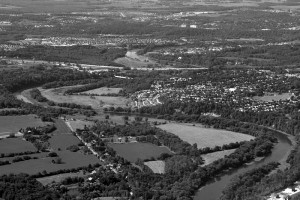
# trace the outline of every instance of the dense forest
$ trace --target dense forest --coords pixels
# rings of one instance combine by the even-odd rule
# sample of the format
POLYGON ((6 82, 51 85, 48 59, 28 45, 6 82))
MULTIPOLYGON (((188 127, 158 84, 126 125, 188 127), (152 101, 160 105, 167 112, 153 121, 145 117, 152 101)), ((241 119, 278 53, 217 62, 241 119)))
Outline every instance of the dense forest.
POLYGON ((22 174, 18 175, 5 175, 0 177, 0 197, 7 200, 11 200, 32 199, 55 200, 59 200, 62 196, 58 191, 49 190, 49 189, 43 186, 43 185, 33 178, 32 178, 27 175, 22 174))

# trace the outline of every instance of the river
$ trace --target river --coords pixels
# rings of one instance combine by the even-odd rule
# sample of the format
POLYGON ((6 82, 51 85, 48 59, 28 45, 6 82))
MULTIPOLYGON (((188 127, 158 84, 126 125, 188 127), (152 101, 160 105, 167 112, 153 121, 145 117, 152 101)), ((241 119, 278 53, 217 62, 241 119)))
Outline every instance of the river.
POLYGON ((287 156, 289 154, 293 147, 292 142, 288 137, 289 136, 282 134, 284 133, 276 133, 276 138, 278 139, 278 143, 276 143, 273 149, 271 154, 263 159, 254 163, 250 165, 246 165, 240 168, 235 170, 231 170, 230 172, 226 173, 221 176, 216 178, 203 187, 199 189, 195 195, 194 200, 218 200, 222 194, 223 189, 230 183, 230 181, 234 176, 239 175, 248 171, 252 169, 256 168, 273 161, 276 162, 284 163, 287 156))

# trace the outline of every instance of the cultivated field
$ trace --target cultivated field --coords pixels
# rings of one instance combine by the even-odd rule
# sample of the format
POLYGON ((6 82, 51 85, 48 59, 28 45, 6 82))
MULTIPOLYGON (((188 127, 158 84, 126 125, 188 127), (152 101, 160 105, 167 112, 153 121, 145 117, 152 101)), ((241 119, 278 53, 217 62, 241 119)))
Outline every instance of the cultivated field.
POLYGON ((130 100, 124 97, 117 97, 101 96, 89 97, 91 96, 73 95, 63 95, 63 92, 62 92, 64 88, 59 88, 57 89, 40 89, 41 93, 45 97, 49 100, 59 103, 74 103, 82 105, 89 105, 93 107, 94 109, 98 109, 103 107, 112 106, 118 106, 125 107, 129 105, 130 101, 130 100))
POLYGON ((259 97, 261 96, 258 96, 252 97, 256 100, 268 102, 283 100, 285 100, 289 99, 292 95, 291 93, 275 94, 277 93, 274 94, 266 95, 259 97))
POLYGON ((174 134, 178 136, 183 140, 191 144, 197 143, 198 147, 199 148, 210 147, 221 146, 225 144, 228 144, 232 142, 248 141, 254 138, 252 136, 244 134, 229 131, 223 130, 206 128, 181 124, 172 123, 168 123, 168 124, 157 126, 160 128, 174 134))
POLYGON ((200 156, 204 159, 204 163, 203 166, 210 164, 215 161, 219 159, 223 158, 227 155, 229 155, 235 151, 235 149, 231 149, 233 150, 227 150, 215 152, 202 155, 200 156))
POLYGON ((147 161, 149 162, 144 162, 144 164, 150 168, 154 173, 163 174, 165 173, 165 162, 163 161, 147 161))
POLYGON ((44 185, 44 186, 52 183, 55 182, 57 183, 63 181, 65 178, 70 177, 83 177, 84 175, 82 171, 80 171, 76 173, 66 173, 50 176, 39 178, 37 178, 37 182, 38 181, 44 185))
POLYGON ((49 141, 52 148, 52 149, 57 150, 59 147, 61 150, 65 150, 68 147, 72 145, 76 145, 81 142, 80 141, 80 140, 72 134, 56 134, 50 138, 49 141))
POLYGON ((5 153, 3 154, 12 153, 16 153, 28 151, 35 151, 37 150, 33 145, 32 143, 26 141, 19 138, 7 138, 5 139, 1 139, 0 142, 0 153, 5 153))
POLYGON ((138 143, 134 143, 114 144, 109 144, 109 146, 113 148, 117 153, 120 156, 131 162, 136 162, 138 158, 142 159, 142 160, 146 159, 150 159, 152 157, 156 158, 157 157, 161 154, 163 153, 167 153, 172 154, 169 149, 165 147, 161 147, 148 143, 142 143, 136 142, 138 143))
POLYGON ((0 116, 0 136, 2 135, 6 135, 10 133, 17 133, 21 128, 32 127, 41 126, 45 126, 47 123, 42 122, 37 116, 33 115, 21 115, 19 116, 0 116))
POLYGON ((72 131, 76 131, 76 129, 82 129, 86 126, 89 127, 94 125, 95 123, 91 121, 82 120, 78 120, 72 121, 74 120, 68 120, 69 121, 67 123, 71 126, 72 130, 72 131))
POLYGON ((54 119, 55 125, 57 129, 52 133, 57 134, 64 134, 71 133, 71 132, 70 128, 66 125, 65 121, 61 119, 54 119))
POLYGON ((88 94, 94 94, 98 95, 109 94, 117 94, 123 89, 121 88, 112 88, 103 87, 99 88, 83 92, 81 93, 88 94))
POLYGON ((87 166, 90 164, 94 164, 99 163, 99 160, 93 155, 85 155, 81 153, 77 152, 72 152, 65 150, 67 151, 57 151, 57 153, 62 160, 63 164, 53 164, 52 162, 53 158, 47 157, 42 158, 38 159, 35 159, 14 163, 7 165, 0 166, 0 175, 12 173, 26 173, 31 175, 42 171, 45 170, 48 172, 56 171, 62 169, 68 169, 80 167, 87 166))

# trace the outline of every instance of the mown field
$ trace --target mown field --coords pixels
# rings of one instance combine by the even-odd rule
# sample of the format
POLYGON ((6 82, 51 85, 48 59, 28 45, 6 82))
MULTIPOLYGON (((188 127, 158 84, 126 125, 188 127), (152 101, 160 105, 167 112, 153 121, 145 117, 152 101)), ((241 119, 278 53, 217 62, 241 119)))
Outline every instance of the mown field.
POLYGON ((150 168, 154 173, 163 174, 165 173, 165 162, 163 161, 147 161, 149 162, 144 162, 144 164, 150 168))
POLYGON ((96 89, 90 90, 89 90, 81 93, 88 94, 94 94, 98 95, 109 94, 117 94, 123 89, 121 88, 114 88, 103 87, 99 88, 96 89))
POLYGON ((81 141, 78 138, 71 134, 56 134, 50 138, 49 141, 52 148, 52 149, 56 150, 60 148, 61 150, 65 150, 68 147, 72 145, 76 145, 81 141))
POLYGON ((82 120, 76 119, 78 120, 73 121, 75 120, 68 120, 67 124, 68 123, 71 126, 73 131, 76 131, 76 129, 82 129, 86 126, 89 127, 94 125, 95 123, 91 121, 82 120))
POLYGON ((172 154, 172 153, 169 149, 165 147, 161 147, 148 143, 142 143, 136 142, 138 143, 134 143, 114 144, 112 143, 108 145, 113 148, 117 153, 120 156, 131 162, 135 162, 139 159, 149 159, 152 157, 156 158, 163 153, 167 153, 172 154))
POLYGON ((197 143, 199 149, 200 148, 220 146, 221 146, 225 144, 230 144, 228 143, 235 142, 248 141, 254 138, 253 136, 248 135, 229 131, 217 129, 198 127, 200 126, 195 126, 173 123, 167 123, 169 124, 159 125, 158 127, 169 132, 174 134, 178 136, 183 140, 191 144, 197 143))
POLYGON ((9 164, 11 165, 6 165, 0 166, 0 175, 12 173, 26 173, 31 175, 39 172, 43 172, 45 169, 47 172, 51 172, 56 171, 62 169, 68 169, 80 167, 87 166, 91 164, 99 163, 99 161, 95 156, 91 155, 85 155, 81 153, 77 152, 63 151, 57 151, 57 153, 62 160, 62 164, 53 164, 52 162, 53 158, 47 157, 43 157, 38 159, 34 159, 20 162, 9 164))
POLYGON ((261 101, 270 102, 274 101, 285 100, 289 99, 292 95, 291 93, 284 93, 282 94, 275 94, 271 95, 257 96, 253 97, 253 99, 261 101))
POLYGON ((81 105, 89 105, 93 107, 91 108, 97 109, 110 106, 116 106, 125 107, 129 105, 130 101, 130 100, 124 97, 119 97, 101 96, 89 97, 91 96, 73 95, 63 95, 63 89, 65 88, 58 88, 56 89, 40 89, 41 93, 45 97, 49 100, 59 103, 75 103, 81 105))
POLYGON ((219 159, 223 158, 228 155, 229 155, 235 151, 235 149, 230 149, 232 150, 227 150, 215 152, 202 155, 201 156, 204 160, 204 166, 210 164, 215 161, 219 159))
MULTIPOLYGON (((39 172, 43 172, 45 169, 48 173, 62 169, 68 169, 82 167, 91 164, 99 163, 99 161, 93 154, 85 155, 80 151, 76 152, 72 152, 66 149, 70 146, 79 144, 79 139, 71 133, 69 128, 66 125, 63 120, 59 119, 55 119, 55 124, 57 128, 54 132, 50 134, 51 138, 49 139, 50 147, 53 151, 57 153, 59 158, 62 160, 62 164, 55 164, 51 162, 56 158, 48 157, 48 153, 40 153, 28 155, 31 157, 36 157, 39 159, 33 159, 19 162, 11 163, 10 165, 6 165, 0 166, 0 175, 4 174, 13 173, 22 173, 35 174, 39 172)), ((12 153, 28 151, 36 151, 36 148, 30 143, 19 138, 9 139, 0 139, 0 153, 12 153)), ((11 162, 15 157, 9 158, 0 158, 1 161, 7 160, 11 162)))
POLYGON ((62 181, 68 177, 84 177, 84 175, 82 171, 78 171, 80 172, 72 173, 66 173, 55 175, 39 178, 37 178, 37 182, 38 181, 44 185, 44 186, 50 184, 54 182, 58 182, 57 183, 62 181))
POLYGON ((47 124, 43 122, 36 116, 34 115, 21 115, 19 116, 0 116, 0 136, 2 135, 6 135, 9 133, 17 133, 21 128, 32 127, 40 126, 44 126, 47 124))
POLYGON ((19 138, 7 138, 5 139, 1 139, 0 142, 0 153, 5 153, 3 154, 12 153, 18 153, 28 151, 35 151, 37 150, 33 145, 32 143, 26 141, 19 138))

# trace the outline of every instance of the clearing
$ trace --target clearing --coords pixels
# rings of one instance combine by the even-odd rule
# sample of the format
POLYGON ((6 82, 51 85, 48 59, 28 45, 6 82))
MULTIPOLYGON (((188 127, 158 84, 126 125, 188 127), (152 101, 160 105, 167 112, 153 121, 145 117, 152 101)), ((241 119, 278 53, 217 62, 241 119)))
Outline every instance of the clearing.
POLYGON ((113 62, 121 64, 127 67, 133 68, 137 68, 146 67, 149 65, 154 65, 157 63, 153 60, 149 59, 150 58, 144 55, 138 55, 137 52, 139 50, 132 50, 127 52, 125 57, 118 58, 113 62))
POLYGON ((143 143, 135 142, 137 143, 132 143, 116 144, 110 143, 109 146, 113 148, 117 153, 120 156, 133 163, 140 159, 144 160, 145 159, 149 159, 152 157, 156 158, 162 154, 163 153, 173 154, 172 153, 167 147, 160 147, 153 144, 147 143, 143 143))
POLYGON ((164 130, 174 134, 180 137, 182 140, 192 144, 196 143, 199 149, 200 148, 210 147, 212 148, 216 146, 220 146, 234 142, 248 141, 254 138, 253 136, 248 135, 224 130, 208 128, 202 128, 204 127, 186 125, 182 124, 173 123, 169 123, 167 124, 156 126, 164 130))
POLYGON ((144 162, 144 164, 150 168, 154 173, 163 174, 165 173, 165 162, 163 161, 147 161, 149 162, 144 162))

